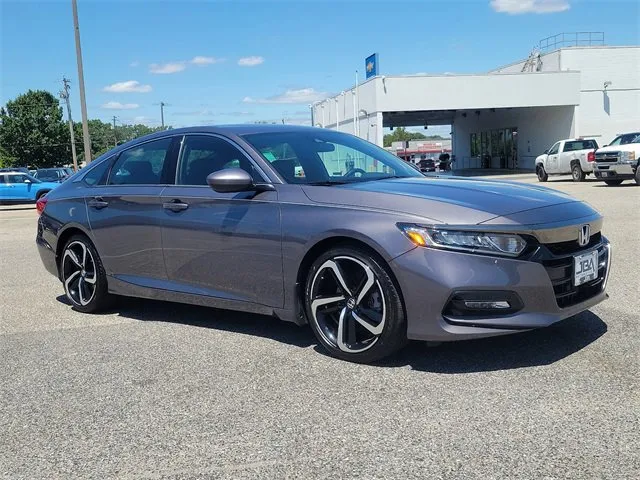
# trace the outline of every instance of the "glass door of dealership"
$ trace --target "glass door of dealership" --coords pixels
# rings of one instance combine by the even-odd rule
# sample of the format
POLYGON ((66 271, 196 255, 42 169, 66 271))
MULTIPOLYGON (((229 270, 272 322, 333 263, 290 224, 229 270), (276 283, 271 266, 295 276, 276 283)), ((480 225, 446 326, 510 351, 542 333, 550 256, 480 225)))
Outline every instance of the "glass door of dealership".
POLYGON ((503 169, 509 169, 513 170, 518 168, 518 131, 517 127, 493 129, 480 132, 472 133, 470 138, 471 156, 473 158, 479 159, 478 165, 482 168, 503 169))

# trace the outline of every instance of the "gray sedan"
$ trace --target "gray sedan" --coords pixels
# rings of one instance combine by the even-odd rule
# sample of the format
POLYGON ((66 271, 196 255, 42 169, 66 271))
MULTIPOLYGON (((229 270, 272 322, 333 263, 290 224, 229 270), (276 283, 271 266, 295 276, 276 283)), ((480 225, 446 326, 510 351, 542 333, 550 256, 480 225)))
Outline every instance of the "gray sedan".
POLYGON ((310 324, 320 344, 336 357, 357 362, 373 362, 401 348, 408 340, 449 341, 502 335, 546 326, 576 314, 604 300, 611 255, 609 242, 601 233, 603 219, 595 210, 567 195, 536 186, 450 177, 425 177, 393 155, 357 137, 322 129, 290 126, 248 125, 217 127, 197 127, 164 131, 132 141, 103 155, 39 201, 37 244, 45 268, 60 279, 67 297, 75 309, 89 313, 105 308, 116 295, 152 298, 272 315, 301 325, 310 324))

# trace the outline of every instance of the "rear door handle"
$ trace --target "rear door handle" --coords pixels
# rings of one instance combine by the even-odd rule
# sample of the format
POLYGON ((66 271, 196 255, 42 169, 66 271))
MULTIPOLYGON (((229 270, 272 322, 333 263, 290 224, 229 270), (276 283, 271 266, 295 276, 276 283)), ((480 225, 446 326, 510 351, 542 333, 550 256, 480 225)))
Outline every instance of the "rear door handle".
POLYGON ((95 197, 88 202, 89 207, 95 208, 96 209, 100 209, 104 208, 108 206, 108 202, 104 201, 101 197, 95 197))
POLYGON ((163 203, 163 208, 169 210, 173 212, 178 212, 186 210, 189 206, 187 203, 183 203, 178 199, 171 200, 173 201, 163 203))

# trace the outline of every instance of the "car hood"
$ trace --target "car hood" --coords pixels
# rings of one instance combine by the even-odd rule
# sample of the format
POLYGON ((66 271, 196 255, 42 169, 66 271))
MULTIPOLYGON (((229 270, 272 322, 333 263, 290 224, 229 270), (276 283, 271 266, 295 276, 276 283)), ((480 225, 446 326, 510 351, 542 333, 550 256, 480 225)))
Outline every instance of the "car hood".
POLYGON ((597 153, 615 152, 622 151, 635 151, 640 150, 640 143, 629 143, 631 144, 626 144, 603 147, 596 150, 597 153))
POLYGON ((555 222, 597 214, 591 207, 566 194, 543 187, 512 182, 471 179, 464 177, 413 177, 407 178, 372 181, 326 187, 316 186, 303 186, 304 192, 311 201, 317 203, 375 209, 420 217, 425 220, 439 223, 467 225, 483 223, 500 217, 505 218, 505 223, 518 223, 517 212, 530 212, 523 218, 532 218, 531 211, 545 208, 545 222, 555 222), (562 206, 566 208, 548 208, 562 206))

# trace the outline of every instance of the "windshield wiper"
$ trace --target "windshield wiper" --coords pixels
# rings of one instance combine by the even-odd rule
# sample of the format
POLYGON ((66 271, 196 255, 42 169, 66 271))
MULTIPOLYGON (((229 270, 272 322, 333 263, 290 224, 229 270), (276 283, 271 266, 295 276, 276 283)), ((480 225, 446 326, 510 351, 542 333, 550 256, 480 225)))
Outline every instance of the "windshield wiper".
POLYGON ((307 183, 307 185, 316 186, 325 186, 342 185, 347 183, 349 183, 345 181, 329 180, 327 181, 323 181, 311 182, 307 183))

